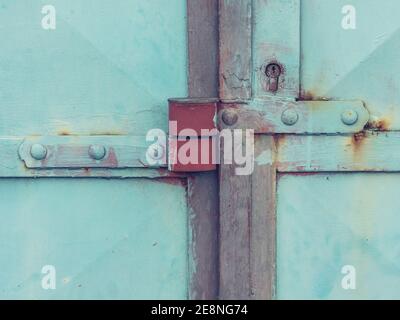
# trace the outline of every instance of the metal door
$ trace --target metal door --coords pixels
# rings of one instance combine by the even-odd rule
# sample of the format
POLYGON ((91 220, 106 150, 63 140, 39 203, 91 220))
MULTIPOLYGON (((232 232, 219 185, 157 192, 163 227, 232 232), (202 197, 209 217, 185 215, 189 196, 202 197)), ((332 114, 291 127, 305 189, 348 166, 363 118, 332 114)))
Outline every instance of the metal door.
POLYGON ((379 299, 400 297, 399 222, 398 210, 399 166, 399 60, 397 56, 399 24, 397 14, 400 9, 399 1, 356 0, 352 1, 290 0, 246 0, 234 1, 222 0, 220 8, 221 65, 220 70, 222 128, 255 130, 255 172, 249 177, 235 176, 229 165, 221 165, 221 297, 296 299, 379 299), (225 112, 230 113, 231 122, 223 122, 225 112), (226 205, 233 200, 234 206, 226 205))
MULTIPOLYGON (((7 299, 184 299, 190 297, 214 298, 214 229, 216 195, 203 199, 203 184, 215 190, 214 174, 170 173, 165 166, 151 167, 146 161, 147 143, 146 135, 149 130, 157 128, 168 131, 167 98, 174 96, 196 95, 187 89, 187 66, 192 58, 187 53, 187 8, 185 0, 120 0, 116 1, 98 0, 11 1, 0 0, 0 102, 1 113, 0 128, 0 190, 0 264, 0 297, 7 299), (205 236, 211 232, 206 244, 196 239, 204 228, 205 236)), ((197 90, 203 90, 200 82, 197 90)))

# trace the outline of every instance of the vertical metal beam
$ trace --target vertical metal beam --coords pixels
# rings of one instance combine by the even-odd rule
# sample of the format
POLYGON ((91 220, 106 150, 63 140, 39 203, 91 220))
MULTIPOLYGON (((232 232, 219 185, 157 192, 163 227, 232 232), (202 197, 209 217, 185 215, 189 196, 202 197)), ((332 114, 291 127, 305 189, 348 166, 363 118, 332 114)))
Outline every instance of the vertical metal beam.
POLYGON ((274 138, 270 136, 259 135, 255 137, 255 168, 252 176, 251 185, 251 199, 250 248, 249 258, 250 264, 250 283, 251 297, 255 299, 274 299, 276 288, 276 184, 276 169, 274 161, 276 152, 274 138))
POLYGON ((218 97, 218 40, 219 36, 218 29, 218 0, 187 0, 188 22, 188 39, 189 61, 189 95, 191 98, 212 97, 218 97))
MULTIPOLYGON (((216 172, 194 174, 188 181, 189 227, 189 270, 190 274, 189 299, 216 299, 218 295, 218 267, 219 263, 218 254, 218 235, 219 225, 218 202, 218 176, 216 172)), ((218 91, 218 0, 187 0, 188 32, 189 73, 188 78, 189 96, 193 98, 206 97, 218 97, 218 91)))
MULTIPOLYGON (((250 247, 251 242, 252 186, 252 176, 236 176, 235 166, 222 163, 220 167, 220 299, 248 299, 252 298, 251 269, 256 267, 250 262, 251 258, 250 247)), ((246 100, 251 98, 251 69, 252 5, 252 0, 241 0, 235 1, 221 0, 219 9, 220 19, 220 100, 246 100)), ((222 145, 222 152, 228 152, 222 145)))
POLYGON ((220 174, 220 299, 273 299, 275 295, 276 227, 275 204, 276 182, 276 169, 274 165, 275 146, 273 137, 269 136, 257 135, 255 139, 255 168, 253 174, 248 176, 241 176, 235 175, 235 165, 221 165, 220 174))
MULTIPOLYGON (((236 176, 234 165, 220 165, 220 299, 271 299, 275 298, 276 276, 276 210, 275 206, 276 186, 275 150, 274 137, 270 136, 256 135, 255 140, 255 169, 251 176, 236 176)), ((277 95, 293 100, 298 96, 299 88, 300 45, 299 30, 300 6, 298 0, 280 1, 276 0, 262 1, 240 0, 236 1, 220 0, 220 100, 246 100, 263 96, 277 95), (265 66, 274 62, 281 64, 283 72, 276 92, 265 92, 265 66)), ((239 102, 236 107, 240 108, 239 102)))
POLYGON ((252 90, 251 80, 252 72, 251 54, 252 14, 252 0, 238 0, 234 1, 228 0, 221 0, 220 5, 220 97, 223 100, 243 100, 251 98, 252 90))

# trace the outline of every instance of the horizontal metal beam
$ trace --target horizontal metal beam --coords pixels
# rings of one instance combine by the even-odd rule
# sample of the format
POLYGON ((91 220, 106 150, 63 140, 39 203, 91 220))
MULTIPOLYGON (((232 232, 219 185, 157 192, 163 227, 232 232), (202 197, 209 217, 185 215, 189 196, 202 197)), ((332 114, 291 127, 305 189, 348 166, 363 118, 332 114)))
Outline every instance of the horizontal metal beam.
POLYGON ((233 103, 226 102, 222 104, 219 114, 219 119, 220 129, 228 128, 231 129, 254 129, 255 133, 260 134, 277 134, 281 133, 292 134, 322 134, 355 133, 362 131, 369 121, 369 113, 362 101, 298 101, 266 99, 259 99, 243 103, 231 102, 233 103))
MULTIPOLYGON (((277 151, 275 157, 267 150, 260 152, 260 156, 254 160, 258 163, 275 163, 278 172, 357 172, 361 171, 368 172, 400 172, 400 132, 388 132, 364 131, 360 133, 341 135, 276 135, 275 139, 277 151)), ((116 159, 121 159, 121 164, 125 163, 125 167, 104 168, 100 167, 78 167, 62 168, 36 167, 28 168, 23 160, 28 158, 28 146, 38 142, 44 142, 45 137, 39 137, 26 139, 18 137, 0 137, 0 177, 89 177, 112 178, 132 178, 136 177, 151 178, 186 178, 188 174, 170 172, 165 168, 148 168, 145 163, 138 167, 126 167, 131 164, 136 165, 136 160, 129 163, 127 158, 118 151, 116 159)), ((87 139, 86 143, 93 142, 106 141, 105 137, 60 137, 52 137, 47 143, 51 140, 65 143, 69 139, 80 141, 87 139)), ((58 160, 53 159, 48 165, 52 166, 64 164, 65 159, 70 159, 70 154, 67 152, 68 158, 61 154, 58 160)), ((82 164, 86 161, 93 161, 85 159, 87 150, 80 145, 79 158, 82 164)), ((127 137, 109 137, 110 141, 114 139, 127 139, 127 137)), ((30 160, 32 166, 36 166, 34 160, 30 160)), ((130 146, 134 149, 134 143, 130 146)))
POLYGON ((383 172, 400 172, 400 132, 378 132, 368 131, 352 135, 324 136, 312 136, 284 135, 276 137, 277 155, 276 163, 278 172, 347 172, 360 171, 383 172))
MULTIPOLYGON (((129 136, 89 136, 85 137, 75 136, 33 137, 28 138, 7 136, 0 136, 0 178, 45 178, 49 177, 66 178, 142 178, 158 179, 159 178, 174 179, 171 183, 174 183, 175 178, 187 178, 189 174, 179 173, 172 173, 162 166, 158 167, 150 167, 143 163, 138 163, 135 159, 142 159, 142 154, 129 163, 126 155, 121 155, 122 146, 126 145, 135 150, 138 148, 144 152, 143 143, 146 143, 145 137, 129 136), (81 162, 90 161, 82 158, 89 157, 87 148, 89 142, 98 145, 102 145, 108 146, 115 143, 116 159, 119 159, 121 167, 106 168, 101 166, 95 167, 92 165, 80 167, 52 168, 36 166, 33 160, 27 158, 31 157, 29 147, 34 143, 44 142, 48 147, 50 141, 65 144, 67 140, 80 146, 79 157, 81 162), (22 158, 31 163, 36 168, 29 168, 22 158)), ((64 162, 69 152, 64 155, 61 154, 59 159, 49 161, 48 167, 54 166, 54 162, 59 165, 64 162)), ((128 156, 136 154, 131 151, 128 156)))
MULTIPOLYGON (((146 137, 129 136, 45 136, 43 137, 30 137, 24 140, 19 149, 19 156, 25 163, 28 168, 52 169, 55 168, 145 168, 152 167, 147 160, 147 155, 151 143, 146 141, 146 137)), ((164 148, 157 157, 161 158, 166 156, 166 150, 164 148)))

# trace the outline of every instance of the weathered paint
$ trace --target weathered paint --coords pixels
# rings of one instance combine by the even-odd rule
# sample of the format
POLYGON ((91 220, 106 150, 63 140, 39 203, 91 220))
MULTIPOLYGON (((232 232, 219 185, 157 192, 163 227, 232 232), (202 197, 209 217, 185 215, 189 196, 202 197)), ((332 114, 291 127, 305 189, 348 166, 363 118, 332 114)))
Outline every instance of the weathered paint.
POLYGON ((282 175, 278 182, 277 219, 278 231, 277 258, 278 277, 277 286, 277 299, 400 299, 400 274, 399 241, 400 237, 398 207, 400 206, 398 194, 399 184, 399 174, 356 173, 344 174, 333 173, 302 176, 282 175), (341 268, 347 265, 356 267, 356 290, 344 290, 341 285, 344 275, 341 268))
POLYGON ((111 180, 99 179, 1 179, 0 184, 0 210, 3 223, 0 227, 0 258, 2 269, 0 276, 0 297, 7 299, 158 299, 187 299, 188 281, 188 255, 186 189, 183 185, 171 185, 143 179, 111 180), (41 286, 42 275, 41 270, 44 265, 52 265, 56 267, 57 290, 44 290, 41 286))
POLYGON ((212 171, 217 169, 216 161, 212 159, 217 157, 217 147, 214 137, 218 135, 215 121, 217 113, 218 99, 194 99, 183 98, 179 99, 169 99, 169 136, 168 153, 169 151, 168 164, 169 170, 176 172, 197 172, 212 171), (182 154, 186 157, 190 156, 190 161, 182 161, 182 154))
POLYGON ((400 2, 396 0, 379 1, 375 0, 355 0, 351 1, 339 0, 322 1, 318 0, 307 0, 301 2, 302 10, 301 25, 302 43, 301 82, 303 95, 308 95, 315 99, 322 97, 333 99, 359 99, 364 101, 372 116, 371 121, 371 128, 400 130, 400 76, 397 71, 400 66, 397 50, 400 40, 398 13, 400 9, 400 2), (357 25, 355 30, 343 30, 341 23, 343 16, 342 7, 350 4, 355 7, 357 15, 357 25))
POLYGON ((159 153, 160 163, 154 166, 150 165, 147 160, 147 154, 150 149, 151 142, 147 142, 144 136, 139 137, 133 136, 53 136, 49 137, 31 137, 24 140, 19 148, 19 156, 28 168, 45 168, 49 169, 56 168, 119 168, 150 167, 166 167, 166 145, 162 146, 160 144, 159 153), (47 150, 47 154, 45 158, 41 160, 34 159, 31 154, 31 147, 36 144, 40 144, 47 150), (91 145, 96 145, 104 147, 105 154, 103 159, 96 160, 90 157, 89 150, 91 145))
POLYGON ((258 97, 277 96, 292 100, 297 99, 300 85, 299 81, 300 59, 300 0, 288 0, 282 1, 278 0, 257 0, 253 2, 253 40, 252 44, 253 56, 253 96, 258 97), (281 71, 278 81, 278 89, 276 92, 268 90, 268 83, 269 79, 266 75, 266 66, 271 63, 279 64, 281 71))
MULTIPOLYGON (((399 157, 397 143, 399 136, 400 123, 398 115, 400 98, 397 51, 399 22, 396 15, 400 8, 398 1, 356 0, 351 2, 342 0, 323 1, 319 0, 292 1, 276 0, 253 0, 252 50, 253 76, 251 101, 224 105, 237 113, 237 122, 229 128, 254 128, 258 134, 273 134, 277 151, 274 164, 278 172, 287 172, 277 183, 278 195, 277 298, 321 299, 338 298, 398 298, 397 221, 396 209, 399 203, 396 197, 398 174, 370 174, 366 171, 398 172, 399 157), (346 265, 354 265, 358 271, 358 290, 346 291, 341 288, 341 268, 346 265), (344 31, 341 23, 343 18, 342 7, 350 4, 356 8, 357 29, 344 31), (351 109, 344 106, 345 101, 356 101, 365 108, 361 121, 352 128, 351 109), (276 90, 270 90, 266 68, 271 63, 277 64, 281 72, 276 90), (280 117, 289 103, 300 119, 293 126, 284 127, 280 117), (332 106, 342 107, 338 115, 332 106), (358 172, 344 175, 339 171, 358 172), (304 105, 312 107, 304 113, 304 105), (328 171, 333 173, 327 175, 320 174, 328 171)), ((257 203, 249 196, 242 202, 253 208, 257 203)), ((269 207, 264 213, 270 215, 269 207)), ((264 179, 274 179, 266 175, 264 179)))
POLYGON ((279 134, 279 133, 300 134, 325 134, 348 133, 355 133, 364 130, 370 118, 368 110, 364 106, 362 101, 298 101, 294 102, 281 99, 268 99, 254 99, 246 104, 242 103, 241 105, 223 104, 220 114, 226 109, 232 108, 238 119, 233 125, 226 125, 224 121, 220 121, 220 128, 243 129, 253 128, 256 133, 279 134), (282 118, 283 112, 290 110, 296 113, 299 120, 292 125, 288 125, 283 122, 282 118), (346 125, 342 120, 342 114, 350 110, 357 113, 357 121, 351 125, 346 125))
POLYGON ((278 171, 283 172, 321 172, 350 171, 373 171, 398 172, 400 169, 400 156, 399 151, 400 132, 386 132, 364 131, 359 133, 351 135, 339 135, 331 136, 327 135, 313 136, 304 136, 298 135, 286 136, 282 135, 276 137, 278 153, 276 161, 278 171))
POLYGON ((189 298, 189 274, 186 175, 169 173, 166 169, 133 168, 117 169, 122 163, 137 166, 128 160, 143 157, 146 145, 144 137, 150 129, 159 128, 168 131, 168 97, 187 95, 186 1, 98 0, 55 0, 50 3, 56 8, 57 30, 45 30, 41 28, 42 10, 47 1, 0 0, 0 38, 2 45, 0 56, 0 141, 2 153, 0 168, 1 212, 3 224, 0 228, 0 258, 3 268, 0 277, 0 297, 8 299, 84 299, 95 298, 106 299, 174 299, 189 298), (17 153, 22 142, 44 139, 55 142, 60 153, 49 166, 59 169, 28 168, 17 153), (115 169, 90 168, 87 158, 88 141, 109 144, 107 163, 115 169), (57 290, 43 290, 41 268, 49 263, 57 269, 57 290), (116 141, 125 138, 130 141, 123 143, 130 151, 124 156, 116 141), (60 179, 8 179, 4 177, 56 177, 60 179), (59 168, 69 165, 76 167, 72 169, 59 168), (141 177, 154 179, 127 179, 141 177), (109 179, 85 179, 97 177, 109 179))
POLYGON ((0 124, 0 135, 56 135, 65 133, 84 135, 116 133, 120 134, 145 135, 149 129, 160 128, 167 132, 168 98, 187 95, 186 0, 163 1, 119 0, 114 1, 100 0, 58 0, 50 1, 57 11, 57 28, 52 31, 43 30, 41 26, 42 15, 41 10, 48 2, 42 0, 16 1, 0 0, 0 39, 2 46, 0 54, 0 101, 2 117, 0 124))

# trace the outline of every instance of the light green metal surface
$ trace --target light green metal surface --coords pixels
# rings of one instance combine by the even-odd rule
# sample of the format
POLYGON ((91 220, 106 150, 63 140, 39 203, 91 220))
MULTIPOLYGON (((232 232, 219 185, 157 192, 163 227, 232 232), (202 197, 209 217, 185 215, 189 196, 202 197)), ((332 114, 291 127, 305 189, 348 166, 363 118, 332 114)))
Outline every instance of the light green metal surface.
POLYGON ((277 263, 278 269, 277 295, 278 299, 400 299, 400 257, 399 253, 400 243, 399 219, 398 209, 400 205, 398 193, 400 174, 388 174, 363 173, 341 174, 336 173, 299 176, 289 174, 281 176, 278 183, 278 198, 277 219, 278 231, 277 263), (341 272, 344 266, 353 266, 356 271, 355 277, 356 289, 346 289, 342 288, 342 280, 346 275, 341 272))
MULTIPOLYGON (((373 131, 400 130, 400 124, 400 78, 398 72, 400 62, 397 53, 400 42, 398 13, 400 9, 400 1, 355 0, 350 2, 342 0, 302 0, 301 5, 301 62, 300 79, 301 89, 300 100, 362 100, 370 113, 369 125, 363 129, 372 131, 353 135, 322 135, 314 137, 292 136, 278 138, 280 169, 289 173, 280 177, 277 183, 277 299, 400 299, 399 219, 398 210, 400 205, 398 196, 399 180, 397 155, 396 138, 387 144, 380 144, 383 139, 395 137, 397 133, 377 133, 373 131), (342 9, 348 5, 353 6, 356 24, 354 29, 343 28, 342 21, 348 12, 342 9), (392 173, 369 173, 365 171, 392 171, 392 173), (358 171, 358 173, 343 174, 337 171, 358 171), (303 172, 305 171, 321 172, 314 175, 303 172), (303 171, 296 174, 290 171, 303 171)), ((275 13, 284 16, 285 11, 275 13)), ((319 108, 325 108, 323 101, 319 108)))
POLYGON ((301 25, 302 56, 301 67, 301 83, 304 95, 308 98, 352 99, 363 100, 371 113, 373 125, 381 129, 400 130, 400 76, 398 72, 400 65, 400 60, 397 53, 400 43, 400 21, 397 16, 400 9, 400 2, 396 0, 355 0, 350 2, 343 0, 302 0, 301 25), (346 30, 342 28, 342 19, 346 16, 342 12, 343 7, 350 4, 356 9, 356 29, 346 30))
POLYGON ((57 0, 50 2, 56 9, 56 30, 44 30, 41 23, 44 16, 41 11, 48 1, 0 0, 0 41, 2 45, 0 52, 0 109, 3 116, 0 122, 0 135, 103 134, 125 134, 144 135, 152 128, 167 129, 167 99, 172 96, 186 96, 186 0, 148 0, 57 0))
POLYGON ((187 222, 185 192, 184 186, 141 179, 112 180, 100 179, 1 179, 0 184, 0 260, 2 272, 0 274, 0 298, 5 299, 185 299, 187 295, 187 222), (42 289, 42 280, 45 275, 41 273, 42 267, 50 264, 56 268, 56 290, 46 290, 42 289))
MULTIPOLYGON (((11 161, 1 167, 12 175, 18 172, 25 172, 24 176, 94 177, 161 176, 148 169, 133 173, 110 169, 45 171, 25 168, 15 152, 22 140, 30 136, 71 135, 92 135, 101 136, 132 135, 144 137, 151 128, 167 129, 167 99, 172 96, 187 96, 186 0, 114 0, 55 0, 50 2, 38 0, 0 0, 0 136, 13 145, 12 149, 4 148, 2 157, 11 161), (42 27, 43 7, 49 4, 55 7, 57 28, 48 31, 42 27)), ((137 179, 4 179, 0 180, 0 265, 0 299, 92 299, 183 299, 188 297, 188 242, 186 186, 178 179, 155 180, 137 179), (53 265, 56 270, 57 289, 44 290, 41 284, 43 277, 41 270, 44 265, 53 265)))

